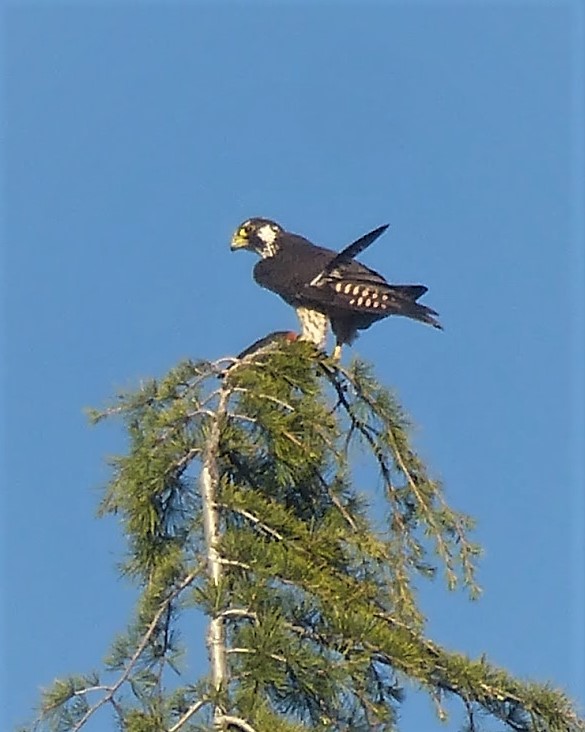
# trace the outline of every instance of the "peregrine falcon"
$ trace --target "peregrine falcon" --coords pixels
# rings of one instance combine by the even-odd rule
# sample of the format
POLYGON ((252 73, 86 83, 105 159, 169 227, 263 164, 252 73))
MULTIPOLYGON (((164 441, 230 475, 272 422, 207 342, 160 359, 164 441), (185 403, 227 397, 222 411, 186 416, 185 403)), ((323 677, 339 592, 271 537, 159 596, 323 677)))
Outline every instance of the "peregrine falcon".
POLYGON ((316 245, 301 236, 288 232, 275 222, 264 218, 252 218, 242 223, 232 237, 231 250, 246 249, 254 252, 262 258, 254 266, 253 277, 259 285, 276 293, 296 310, 302 329, 301 338, 311 341, 321 349, 325 346, 328 324, 337 338, 333 358, 339 358, 342 344, 352 344, 360 330, 367 329, 375 322, 391 315, 405 316, 442 329, 435 317, 438 312, 416 301, 428 290, 425 285, 396 285, 388 283, 382 275, 353 259, 384 232, 388 226, 382 226, 365 235, 338 253, 316 245))

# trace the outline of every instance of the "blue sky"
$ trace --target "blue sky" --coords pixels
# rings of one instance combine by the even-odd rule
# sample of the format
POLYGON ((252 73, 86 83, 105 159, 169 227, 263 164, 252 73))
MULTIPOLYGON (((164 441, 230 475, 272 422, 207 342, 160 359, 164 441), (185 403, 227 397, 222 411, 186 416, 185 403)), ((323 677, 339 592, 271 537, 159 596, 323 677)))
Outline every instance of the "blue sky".
MULTIPOLYGON (((477 538, 486 549, 479 576, 485 594, 478 604, 444 592, 438 583, 421 593, 432 636, 449 648, 486 656, 523 678, 550 680, 585 705, 584 636, 584 304, 583 3, 435 3, 93 4, 16 4, 3 10, 3 91, 5 123, 2 253, 2 584, 3 730, 29 718, 40 689, 59 675, 97 668, 115 633, 123 629, 132 606, 132 591, 115 572, 124 548, 116 521, 93 518, 108 471, 104 458, 125 448, 117 426, 88 427, 82 409, 104 404, 115 391, 164 372, 182 358, 232 355, 270 330, 297 327, 294 313, 273 295, 252 284, 253 257, 229 252, 229 238, 241 219, 265 215, 327 247, 339 248, 369 229, 389 221, 390 230, 361 259, 395 282, 423 282, 430 287, 425 302, 440 311, 445 333, 395 318, 364 332, 353 351, 375 364, 378 377, 394 389, 416 425, 417 444, 455 507, 478 518, 477 538)), ((403 729, 414 732, 433 720, 429 703, 406 705, 403 729)), ((203 663, 195 658, 188 671, 195 676, 203 663)))

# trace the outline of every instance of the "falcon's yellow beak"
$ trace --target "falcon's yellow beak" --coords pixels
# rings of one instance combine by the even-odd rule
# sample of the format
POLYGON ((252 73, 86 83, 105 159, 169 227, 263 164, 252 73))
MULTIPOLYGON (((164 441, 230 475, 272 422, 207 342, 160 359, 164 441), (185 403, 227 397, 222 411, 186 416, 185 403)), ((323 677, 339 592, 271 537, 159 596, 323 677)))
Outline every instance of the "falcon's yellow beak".
POLYGON ((230 247, 232 251, 238 249, 247 247, 249 243, 247 230, 243 227, 240 227, 234 234, 232 238, 230 247))

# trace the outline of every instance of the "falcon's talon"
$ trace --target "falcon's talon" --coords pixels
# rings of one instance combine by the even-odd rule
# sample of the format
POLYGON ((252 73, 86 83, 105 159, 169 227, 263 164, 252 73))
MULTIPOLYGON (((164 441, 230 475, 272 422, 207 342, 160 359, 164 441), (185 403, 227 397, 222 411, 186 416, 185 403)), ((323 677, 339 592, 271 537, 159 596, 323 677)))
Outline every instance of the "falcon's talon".
POLYGON ((443 329, 435 317, 439 313, 416 301, 428 291, 425 285, 396 285, 388 283, 382 275, 356 261, 354 257, 365 249, 385 231, 387 226, 382 226, 361 237, 338 253, 315 245, 303 237, 286 231, 276 222, 263 218, 254 218, 243 222, 234 235, 231 244, 231 249, 248 249, 258 254, 262 259, 254 266, 254 279, 261 286, 274 292, 295 308, 302 327, 301 339, 311 341, 319 348, 325 347, 328 324, 337 338, 332 358, 339 361, 342 344, 352 344, 360 330, 367 329, 375 322, 391 315, 400 315, 426 323, 438 329, 443 329))

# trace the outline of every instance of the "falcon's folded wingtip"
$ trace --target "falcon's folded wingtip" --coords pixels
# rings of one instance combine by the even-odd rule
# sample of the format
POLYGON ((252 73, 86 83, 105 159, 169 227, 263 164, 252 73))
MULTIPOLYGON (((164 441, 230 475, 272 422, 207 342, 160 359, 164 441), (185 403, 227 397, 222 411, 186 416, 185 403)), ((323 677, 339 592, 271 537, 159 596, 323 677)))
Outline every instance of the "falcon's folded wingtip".
POLYGON ((388 228, 390 224, 385 224, 367 233, 356 240, 339 252, 310 283, 311 287, 317 286, 325 280, 332 271, 342 264, 351 260, 366 249, 384 233, 388 228))

